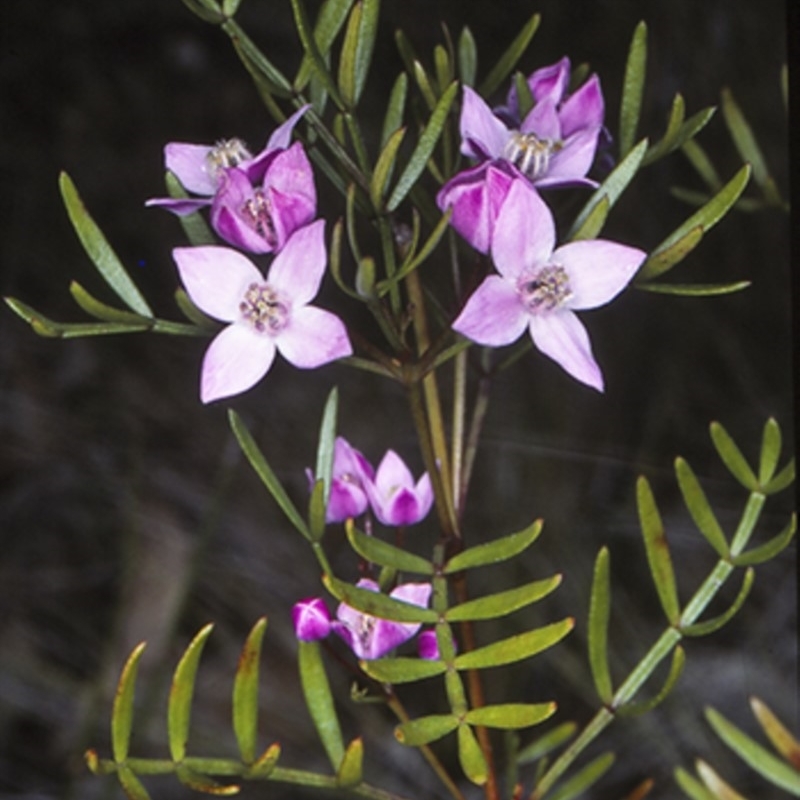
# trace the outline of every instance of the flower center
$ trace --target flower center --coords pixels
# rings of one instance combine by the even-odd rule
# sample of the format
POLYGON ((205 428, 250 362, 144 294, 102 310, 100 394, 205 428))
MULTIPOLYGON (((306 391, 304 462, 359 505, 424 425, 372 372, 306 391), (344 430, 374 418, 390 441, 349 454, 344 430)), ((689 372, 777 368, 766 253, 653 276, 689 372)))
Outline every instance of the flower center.
POLYGON ((363 650, 367 651, 374 633, 374 630, 377 622, 377 618, 370 615, 364 614, 359 621, 358 628, 355 632, 358 639, 361 644, 363 650))
POLYGON ((262 237, 270 247, 274 248, 278 242, 273 221, 271 204, 269 199, 260 188, 255 188, 252 197, 246 200, 241 209, 242 215, 246 223, 262 237))
POLYGON ((248 286, 243 299, 238 306, 242 317, 259 333, 277 334, 287 326, 290 314, 290 308, 268 284, 261 284, 253 283, 248 286))
POLYGON ((517 290, 525 306, 532 312, 551 311, 560 306, 572 296, 568 275, 565 269, 559 265, 547 265, 535 271, 524 273, 518 283, 517 290))
POLYGON ((206 156, 209 173, 216 178, 223 169, 236 167, 243 162, 251 159, 252 155, 243 141, 237 138, 226 140, 219 140, 206 156))
POLYGON ((546 173, 549 166, 551 155, 559 151, 564 145, 560 142, 538 137, 533 133, 523 133, 519 131, 513 131, 505 145, 503 153, 503 157, 515 165, 529 179, 534 180, 546 173))

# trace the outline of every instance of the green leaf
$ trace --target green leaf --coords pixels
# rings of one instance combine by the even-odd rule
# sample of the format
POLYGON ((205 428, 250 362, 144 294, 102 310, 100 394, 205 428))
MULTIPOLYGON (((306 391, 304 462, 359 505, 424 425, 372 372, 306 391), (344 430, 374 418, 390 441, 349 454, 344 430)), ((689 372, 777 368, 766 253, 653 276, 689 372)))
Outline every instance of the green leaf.
POLYGON ((572 800, 580 795, 602 777, 614 763, 615 757, 613 753, 605 753, 592 761, 572 777, 559 786, 556 790, 547 794, 548 800, 572 800))
POLYGON ((219 323, 199 310, 191 300, 185 290, 178 288, 175 292, 174 297, 176 304, 183 315, 199 329, 198 332, 211 333, 219 329, 219 323))
POLYGON ((782 441, 780 428, 774 418, 770 418, 766 423, 763 432, 759 466, 759 474, 758 478, 759 482, 762 486, 768 484, 775 472, 780 456, 782 441))
POLYGON ((320 542, 325 534, 326 520, 325 483, 321 478, 314 482, 309 498, 308 511, 308 526, 310 537, 313 542, 320 542))
POLYGON ((567 235, 567 240, 572 240, 592 216, 596 221, 598 212, 595 210, 598 205, 607 203, 608 211, 616 203, 635 175, 647 150, 648 143, 646 139, 642 139, 620 162, 590 197, 574 221, 567 235))
POLYGON ((680 645, 674 649, 669 672, 663 686, 657 695, 648 700, 640 702, 628 702, 617 709, 617 713, 626 716, 639 716, 651 711, 663 702, 675 686, 685 666, 685 652, 680 645))
POLYGON ((648 561, 660 602, 667 618, 671 625, 677 624, 680 617, 680 609, 674 573, 665 531, 650 486, 643 476, 637 482, 637 502, 640 525, 643 535, 648 561))
POLYGON ((566 618, 561 621, 498 641, 486 646, 458 655, 455 659, 455 665, 457 670, 479 669, 513 663, 526 659, 553 646, 567 635, 574 626, 574 618, 566 618))
POLYGON ((459 76, 462 84, 472 87, 475 82, 477 71, 477 50, 475 40, 473 35, 469 28, 465 26, 462 30, 458 40, 458 62, 459 76))
POLYGON ((488 778, 488 765, 481 749, 471 728, 465 724, 459 724, 458 729, 458 743, 459 761, 466 777, 473 783, 480 786, 485 784, 488 778))
POLYGON ((740 450, 723 426, 717 422, 712 422, 710 426, 710 432, 713 443, 721 459, 729 471, 744 487, 753 492, 758 492, 760 488, 756 477, 740 450))
POLYGON ((338 408, 338 388, 334 387, 329 393, 324 408, 318 440, 315 474, 316 479, 324 481, 325 489, 324 501, 327 508, 330 491, 334 458, 338 408))
POLYGON ((183 0, 184 4, 201 19, 211 24, 215 25, 220 23, 224 20, 224 16, 218 3, 213 0, 183 0))
POLYGON ((561 746, 573 737, 578 727, 575 722, 564 722, 555 728, 524 747, 517 755, 517 763, 521 765, 536 761, 561 746))
POLYGON ((449 559, 444 567, 444 574, 451 574, 466 569, 494 564, 510 559, 518 555, 528 548, 538 537, 541 532, 543 524, 542 520, 537 520, 520 532, 469 548, 449 559))
POLYGON ((643 161, 643 166, 652 163, 665 155, 676 147, 675 143, 685 118, 685 103, 681 93, 677 93, 674 97, 665 133, 661 140, 650 147, 643 161))
POLYGON ((223 0, 222 7, 223 14, 226 16, 234 16, 238 10, 242 0, 223 0))
POLYGON ((354 108, 357 103, 356 92, 356 69, 358 44, 360 33, 363 6, 361 2, 356 2, 350 14, 346 30, 339 61, 339 69, 338 82, 344 104, 349 108, 354 108))
POLYGON ((101 231, 87 211, 72 180, 66 172, 62 172, 59 177, 59 185, 63 200, 71 222, 86 252, 106 282, 131 310, 143 316, 153 318, 153 313, 101 231))
POLYGON ((683 458, 678 457, 675 462, 675 470, 679 487, 685 504, 696 526, 716 552, 723 559, 727 559, 730 553, 728 543, 721 527, 692 468, 683 458))
POLYGON ((519 119, 525 119, 535 103, 527 78, 522 72, 518 71, 514 73, 512 81, 517 94, 518 112, 519 119))
POLYGON ((602 547, 595 561, 590 601, 587 635, 590 667, 596 690, 600 699, 607 706, 613 698, 613 691, 608 660, 608 629, 610 614, 611 598, 610 575, 610 555, 607 547, 602 547))
POLYGON ((557 706, 553 701, 548 703, 532 704, 520 703, 489 705, 469 710, 464 717, 465 721, 470 725, 509 730, 525 728, 541 723, 555 713, 557 706))
POLYGON ((420 746, 439 739, 456 729, 459 725, 458 719, 450 713, 442 715, 434 715, 423 717, 403 723, 395 728, 395 737, 401 743, 408 746, 420 746))
POLYGON ((175 772, 180 782, 193 791, 200 792, 217 796, 231 796, 240 792, 241 787, 236 784, 221 784, 207 775, 201 773, 190 767, 185 764, 177 765, 175 772))
POLYGON ((406 73, 402 72, 398 75, 390 94, 382 130, 381 141, 381 148, 385 147, 389 139, 402 125, 407 94, 408 78, 406 73))
POLYGON ((750 697, 750 703, 751 709, 756 717, 762 729, 775 749, 784 759, 793 764, 800 765, 800 743, 782 723, 766 704, 756 697, 750 697))
MULTIPOLYGON (((323 57, 327 56, 337 35, 346 21, 354 0, 326 0, 321 7, 314 29, 314 37, 320 53, 323 57)), ((305 54, 293 85, 297 91, 303 91, 314 71, 311 58, 305 54)))
POLYGON ((704 636, 714 632, 723 627, 739 611, 747 597, 752 586, 754 578, 754 572, 752 568, 748 568, 743 577, 742 585, 738 594, 732 605, 725 612, 710 620, 702 622, 680 627, 681 633, 686 636, 693 637, 704 636))
POLYGON ((417 61, 416 54, 413 47, 402 29, 398 28, 395 32, 395 42, 399 53, 404 64, 405 68, 408 73, 413 75, 415 71, 413 62, 417 61))
POLYGON ((765 748, 745 734, 710 706, 705 712, 707 720, 719 737, 746 763, 768 781, 795 796, 800 796, 800 771, 779 759, 765 748))
POLYGON ((398 684, 413 682, 442 674, 447 670, 446 664, 441 661, 406 657, 362 661, 361 666, 363 671, 369 676, 383 683, 398 684))
POLYGON ((386 205, 387 210, 391 212, 396 209, 417 181, 433 151, 439 139, 458 88, 458 82, 453 82, 444 92, 437 103, 425 128, 420 136, 419 140, 386 205))
POLYGON ((693 138, 701 130, 705 127, 714 115, 716 108, 708 107, 696 113, 686 120, 674 131, 669 129, 662 140, 648 153, 644 160, 644 165, 648 165, 654 161, 680 148, 693 138))
POLYGON ((292 97, 292 86, 286 78, 264 55, 234 20, 230 19, 220 26, 228 35, 240 59, 250 74, 258 90, 265 100, 273 95, 286 98, 292 97))
POLYGON ((698 297, 723 295, 743 290, 751 285, 751 281, 741 281, 723 284, 658 284, 650 282, 636 282, 636 288, 646 291, 670 295, 698 297))
POLYGON ((138 314, 112 307, 96 299, 77 282, 72 280, 69 289, 71 294, 76 302, 85 312, 94 317, 104 321, 139 326, 143 324, 149 326, 151 320, 138 314))
POLYGON ((639 123, 646 70, 647 44, 647 27, 645 22, 641 20, 635 29, 629 49, 624 78, 620 111, 619 134, 620 158, 627 156, 633 145, 639 123))
POLYGON ((382 209, 384 199, 397 157, 397 153, 403 141, 406 132, 406 128, 398 128, 389 138, 379 156, 370 183, 370 197, 376 210, 382 209))
POLYGON ((351 288, 345 283, 341 273, 341 251, 343 224, 343 220, 339 219, 333 224, 331 243, 329 254, 330 271, 339 289, 353 299, 364 300, 357 292, 351 288))
POLYGON ((384 619, 402 622, 433 623, 438 620, 438 614, 435 610, 425 608, 393 598, 379 592, 374 592, 339 580, 330 575, 323 575, 322 579, 324 584, 335 598, 360 611, 384 619))
POLYGON ((142 642, 134 648, 123 668, 116 690, 113 706, 111 724, 112 751, 114 760, 118 765, 126 761, 128 755, 132 725, 135 682, 140 660, 146 644, 142 642))
POLYGON ((233 727, 243 764, 252 764, 256 757, 256 751, 258 716, 258 687, 260 660, 263 638, 267 625, 267 617, 261 617, 250 632, 240 655, 233 686, 232 715, 233 727))
POLYGON ((722 186, 722 181, 707 154, 700 144, 692 140, 688 140, 682 144, 681 149, 701 178, 712 192, 717 192, 722 186))
POLYGON ((345 106, 323 55, 320 51, 311 29, 305 6, 301 0, 291 0, 295 23, 304 51, 310 59, 311 66, 323 86, 339 109, 344 110, 345 106))
POLYGON ((435 92, 431 81, 424 67, 420 61, 415 60, 413 64, 413 74, 419 88, 428 107, 431 111, 435 108, 437 100, 436 92, 435 92))
POLYGON ((228 414, 229 424, 243 452, 256 473, 291 523, 305 538, 311 540, 311 536, 305 522, 294 505, 289 498, 280 482, 250 433, 237 413, 230 408, 228 414))
MULTIPOLYGON (((646 262, 650 275, 661 275, 683 260, 699 244, 703 237, 703 229, 701 225, 697 226, 689 230, 680 238, 675 241, 668 247, 662 250, 658 254, 652 253, 646 262)), ((675 294, 684 293, 685 287, 678 286, 676 291, 675 285, 665 285, 660 286, 662 293, 665 288, 675 294)), ((636 283, 643 288, 649 288, 647 284, 636 283)), ((696 287, 689 286, 690 290, 696 287)))
POLYGON ((484 97, 490 97, 515 69, 517 63, 524 53, 537 30, 541 21, 541 14, 535 13, 528 20, 508 48, 502 55, 478 88, 478 94, 484 97))
POLYGON ((795 478, 795 461, 793 457, 787 464, 766 486, 762 487, 762 491, 768 495, 778 493, 793 483, 795 478))
POLYGON ((150 796, 143 785, 129 767, 124 765, 120 765, 117 770, 118 779, 127 797, 131 800, 150 800, 150 796))
POLYGON ((674 777, 679 786, 691 800, 719 800, 719 798, 713 794, 689 773, 681 768, 676 768, 674 772, 674 777))
POLYGON ((208 624, 202 628, 189 645, 178 664, 174 674, 169 696, 168 711, 168 734, 171 757, 174 762, 178 763, 184 760, 189 733, 191 707, 199 661, 206 642, 213 629, 213 624, 208 624))
POLYGON ((347 538, 355 551, 368 561, 383 567, 391 567, 399 571, 408 572, 430 576, 434 574, 434 565, 426 559, 404 550, 373 536, 369 536, 357 530, 352 523, 348 522, 346 529, 347 538))
POLYGON ((333 769, 337 771, 342 762, 345 750, 339 721, 336 712, 332 693, 322 659, 319 643, 315 641, 298 641, 298 665, 305 701, 313 722, 333 769))
POLYGON ((281 749, 279 743, 272 743, 264 752, 253 764, 247 773, 247 777, 262 778, 267 777, 274 769, 281 754, 281 749))
POLYGON ((338 786, 347 788, 357 786, 363 779, 363 761, 364 749, 363 740, 360 736, 351 741, 345 752, 340 766, 337 771, 336 778, 336 782, 338 786))
POLYGON ((610 201, 608 195, 605 194, 600 197, 598 202, 594 205, 584 219, 580 226, 576 228, 570 237, 570 241, 593 239, 597 237, 605 224, 610 208, 610 201))
POLYGON ((695 764, 697 773, 716 800, 746 800, 745 797, 737 792, 719 776, 717 772, 701 759, 697 759, 695 764))
POLYGON ((437 44, 434 49, 434 62, 438 87, 440 92, 454 80, 455 76, 448 52, 443 46, 437 44))
POLYGON ((562 575, 556 575, 551 578, 532 582, 525 585, 475 599, 447 609, 445 613, 445 619, 449 622, 474 621, 499 618, 505 616, 545 597, 558 587, 562 580, 562 575))
POLYGON ((772 559, 785 549, 790 543, 796 531, 796 515, 793 514, 788 524, 782 532, 764 544, 731 558, 731 562, 736 566, 758 565, 772 559))
MULTIPOLYGON (((189 214, 178 218, 184 233, 192 246, 214 245, 219 242, 199 211, 189 214)), ((165 182, 168 194, 173 198, 187 198, 188 194, 184 189, 175 175, 168 170, 165 174, 165 182)))
POLYGON ((674 244, 682 239, 691 231, 700 226, 704 235, 727 213, 737 200, 748 182, 751 168, 746 164, 736 174, 714 197, 681 225, 657 246, 640 270, 638 276, 640 280, 655 277, 668 269, 670 265, 665 268, 659 261, 659 256, 674 244))

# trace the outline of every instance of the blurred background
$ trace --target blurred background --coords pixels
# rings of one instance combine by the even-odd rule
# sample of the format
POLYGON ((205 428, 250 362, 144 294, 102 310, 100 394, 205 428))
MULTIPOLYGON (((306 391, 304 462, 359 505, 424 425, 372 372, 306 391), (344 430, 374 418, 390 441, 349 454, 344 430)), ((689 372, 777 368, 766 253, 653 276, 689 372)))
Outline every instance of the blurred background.
MULTIPOLYGON (((91 778, 81 756, 89 745, 109 754, 108 727, 114 683, 131 647, 146 638, 133 750, 139 755, 166 756, 164 698, 172 669, 191 636, 208 621, 217 623, 200 667, 190 751, 196 754, 233 754, 229 695, 240 644, 258 617, 269 615, 262 681, 262 744, 280 740, 286 765, 325 769, 323 754, 300 702, 289 608, 319 586, 316 564, 237 452, 222 405, 203 409, 196 394, 203 341, 144 336, 59 341, 40 339, 3 305, 0 324, 0 797, 119 797, 116 781, 91 778)), ((602 544, 612 549, 614 675, 619 682, 664 629, 638 531, 634 488, 637 474, 649 477, 664 515, 684 600, 715 562, 681 504, 670 464, 679 453, 694 466, 730 534, 745 500, 716 458, 707 431, 712 418, 722 422, 752 460, 756 458, 763 424, 772 415, 782 426, 787 451, 793 441, 788 216, 774 210, 731 213, 672 275, 679 282, 753 281, 746 293, 707 299, 672 298, 631 290, 609 307, 584 315, 608 386, 603 397, 577 384, 544 357, 531 353, 495 382, 468 510, 467 537, 476 542, 519 529, 538 516, 545 519, 545 534, 518 564, 487 572, 473 587, 475 593, 564 571, 564 585, 546 601, 504 620, 500 631, 478 630, 483 641, 575 614, 576 632, 550 653, 486 676, 490 699, 560 700, 559 720, 587 721, 596 709, 585 652, 585 622, 593 560, 602 544)), ((170 249, 186 242, 174 217, 142 204, 163 192, 162 146, 168 141, 207 142, 238 135, 257 150, 274 127, 224 33, 198 20, 177 0, 29 0, 4 9, 0 56, 0 289, 60 321, 84 319, 67 292, 73 278, 107 301, 111 299, 69 226, 56 186, 59 170, 68 170, 90 210, 160 316, 178 319, 171 297, 177 284, 170 249)), ((454 39, 466 24, 477 39, 481 78, 534 10, 544 19, 520 68, 527 72, 567 55, 600 74, 614 133, 627 46, 640 18, 649 25, 648 76, 641 133, 661 137, 674 92, 682 91, 689 114, 715 103, 728 85, 751 123, 782 193, 787 194, 787 127, 778 78, 787 53, 783 2, 739 0, 598 0, 591 4, 387 0, 367 101, 379 110, 401 66, 391 35, 401 26, 429 67, 445 22, 454 39)), ((671 772, 701 756, 751 799, 776 796, 721 745, 701 717, 707 703, 756 736, 747 698, 758 695, 796 731, 797 653, 796 546, 758 570, 754 591, 741 613, 717 635, 687 643, 687 668, 676 693, 651 716, 617 723, 603 743, 620 758, 591 798, 620 798, 648 775, 656 780, 653 798, 679 797, 671 772)), ((313 463, 316 431, 327 391, 336 383, 341 393, 340 432, 375 462, 392 446, 420 470, 413 429, 400 387, 335 366, 306 374, 278 362, 262 385, 234 402, 298 504, 306 502, 304 467, 313 463)), ((668 188, 703 188, 682 154, 649 167, 613 213, 604 235, 650 250, 691 213, 668 188)), ((410 797, 444 797, 416 753, 393 743, 389 713, 342 700, 346 734, 366 736, 369 776, 410 797)), ((288 2, 244 0, 237 19, 260 47, 290 76, 297 67, 299 50, 288 2)), ((699 137, 726 181, 740 161, 719 114, 699 137)), ((794 504, 791 489, 767 504, 762 540, 782 529, 794 504)), ((330 531, 328 545, 342 577, 356 577, 353 561, 338 530, 330 531)), ((302 792, 270 783, 244 788, 244 797, 303 798, 302 792)), ((332 220, 344 213, 342 203, 320 175, 321 214, 332 220)), ((167 777, 147 784, 156 798, 183 798, 191 793, 167 777)), ((333 670, 339 698, 349 697, 349 676, 333 670)), ((433 520, 408 536, 435 536, 433 520)), ((341 303, 329 285, 323 305, 341 303)), ((440 686, 430 687, 433 704, 443 703, 440 686)), ((730 603, 737 590, 735 579, 722 595, 730 603)), ((442 758, 453 758, 452 742, 443 743, 442 758)), ((541 731, 522 733, 523 745, 541 731)))

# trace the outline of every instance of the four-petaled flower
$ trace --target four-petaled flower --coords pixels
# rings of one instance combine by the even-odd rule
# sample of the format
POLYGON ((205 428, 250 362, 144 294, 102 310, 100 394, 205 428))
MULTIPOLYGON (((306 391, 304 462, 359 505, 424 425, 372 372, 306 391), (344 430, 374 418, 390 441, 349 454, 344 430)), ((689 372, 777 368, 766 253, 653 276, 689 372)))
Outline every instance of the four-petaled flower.
POLYGON ((316 296, 325 269, 327 257, 324 239, 324 220, 318 220, 294 233, 272 263, 267 278, 245 256, 231 249, 217 246, 176 248, 173 253, 182 281, 191 300, 206 314, 230 324, 213 339, 204 357, 201 381, 201 400, 205 403, 242 392, 250 388, 267 373, 278 350, 287 361, 300 368, 314 368, 351 354, 352 349, 344 324, 335 314, 307 304, 316 296))
POLYGON ((323 598, 315 597, 300 601, 292 607, 292 619, 296 637, 302 641, 315 641, 323 639, 329 635, 331 628, 330 616, 323 598))
POLYGON ((555 226, 550 212, 535 190, 522 180, 515 180, 499 213, 492 243, 492 258, 500 274, 487 277, 470 298, 453 324, 455 330, 478 343, 495 347, 513 343, 527 328, 535 346, 578 380, 598 390, 603 391, 603 375, 592 354, 588 333, 573 311, 598 307, 610 301, 627 285, 647 255, 641 250, 605 240, 576 241, 555 249, 555 226))
POLYGON ((265 148, 254 157, 240 139, 223 140, 212 146, 177 143, 170 143, 165 148, 165 167, 176 175, 186 190, 200 196, 182 199, 157 198, 147 201, 147 206, 160 206, 180 216, 188 214, 210 205, 212 226, 224 240, 247 251, 261 253, 280 251, 294 231, 311 221, 316 213, 316 192, 311 166, 300 142, 290 145, 291 132, 306 109, 302 108, 274 131, 265 148))
MULTIPOLYGON (((337 619, 331 623, 332 630, 344 640, 358 658, 366 660, 377 659, 414 636, 421 627, 421 623, 403 623, 379 618, 357 610, 343 602, 337 608, 337 619)), ((433 588, 430 583, 408 583, 399 585, 389 593, 389 597, 426 608, 433 588)), ((379 587, 375 581, 366 578, 358 581, 357 587, 378 593, 379 587)))
POLYGON ((411 525, 423 519, 430 510, 434 500, 430 477, 426 471, 416 483, 407 465, 393 450, 388 450, 382 459, 372 480, 367 475, 364 485, 371 506, 378 520, 385 525, 396 526, 411 525))

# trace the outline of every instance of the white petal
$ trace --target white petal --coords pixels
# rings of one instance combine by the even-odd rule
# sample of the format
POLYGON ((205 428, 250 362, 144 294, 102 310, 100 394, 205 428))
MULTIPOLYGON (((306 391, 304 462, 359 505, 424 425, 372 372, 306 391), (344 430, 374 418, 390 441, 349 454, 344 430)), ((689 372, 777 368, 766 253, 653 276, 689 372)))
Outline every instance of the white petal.
POLYGON ((508 280, 495 275, 486 278, 469 299, 459 315, 452 325, 453 329, 475 342, 483 345, 497 347, 509 344, 515 341, 522 335, 529 316, 515 288, 508 280))
POLYGON ((272 287, 290 297, 295 304, 303 305, 311 301, 316 295, 325 270, 327 256, 324 239, 324 220, 320 219, 294 232, 273 261, 268 276, 268 281, 272 287))
POLYGON ((351 355, 353 351, 344 325, 338 317, 330 312, 313 306, 293 307, 288 325, 276 338, 277 347, 284 358, 298 368, 315 368, 331 361, 351 355))

